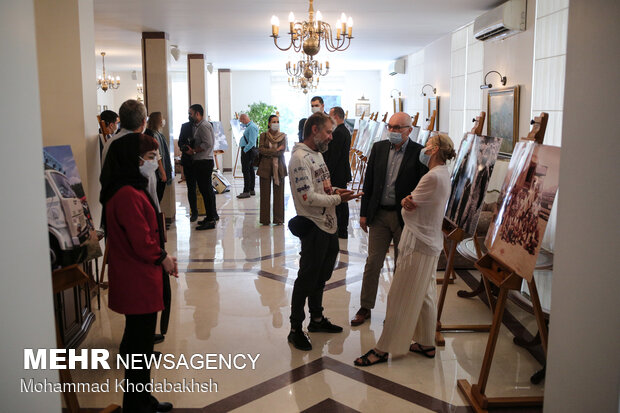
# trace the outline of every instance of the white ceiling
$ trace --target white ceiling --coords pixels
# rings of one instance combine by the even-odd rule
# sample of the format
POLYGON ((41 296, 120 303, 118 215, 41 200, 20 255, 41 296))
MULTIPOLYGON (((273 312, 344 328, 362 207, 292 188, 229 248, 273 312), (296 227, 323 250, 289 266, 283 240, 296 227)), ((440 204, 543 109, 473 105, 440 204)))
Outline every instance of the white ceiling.
MULTIPOLYGON (((95 0, 95 54, 106 51, 106 68, 110 70, 141 70, 141 32, 146 31, 162 31, 168 33, 170 44, 177 44, 183 55, 172 69, 184 70, 186 63, 185 53, 204 53, 206 62, 212 62, 215 68, 229 68, 233 70, 283 70, 285 63, 293 54, 276 50, 271 35, 270 17, 275 13, 281 21, 281 45, 286 45, 288 13, 293 10, 297 20, 308 20, 308 0, 299 0, 95 0)), ((348 51, 331 53, 321 51, 319 58, 328 59, 333 70, 365 70, 386 68, 387 62, 416 51, 448 33, 470 22, 485 11, 504 1, 498 0, 315 0, 314 8, 321 11, 326 21, 334 26, 342 11, 354 18, 353 39, 348 51)), ((100 59, 96 64, 100 70, 100 59)))

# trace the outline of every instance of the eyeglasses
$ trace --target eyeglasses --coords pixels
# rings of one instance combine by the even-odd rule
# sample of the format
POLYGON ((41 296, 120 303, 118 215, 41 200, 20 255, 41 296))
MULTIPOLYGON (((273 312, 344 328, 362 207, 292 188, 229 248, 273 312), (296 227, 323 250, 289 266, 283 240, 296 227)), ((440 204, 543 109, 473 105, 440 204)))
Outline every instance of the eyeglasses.
POLYGON ((396 131, 408 128, 410 127, 407 125, 393 125, 387 124, 386 127, 388 130, 392 130, 396 131))

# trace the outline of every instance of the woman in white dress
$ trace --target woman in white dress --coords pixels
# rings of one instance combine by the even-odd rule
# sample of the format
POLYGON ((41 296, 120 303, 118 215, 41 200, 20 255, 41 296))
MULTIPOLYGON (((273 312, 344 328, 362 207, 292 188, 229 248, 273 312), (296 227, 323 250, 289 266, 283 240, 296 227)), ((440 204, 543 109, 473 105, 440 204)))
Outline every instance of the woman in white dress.
POLYGON ((382 333, 376 347, 354 361, 356 366, 368 366, 387 361, 389 354, 396 355, 406 354, 408 350, 431 358, 435 356, 434 340, 436 327, 436 283, 435 276, 438 260, 443 244, 442 223, 451 188, 449 168, 445 163, 455 157, 452 140, 445 134, 440 133, 431 137, 420 152, 420 161, 429 167, 429 172, 422 178, 413 192, 401 202, 403 219, 405 224, 398 247, 399 255, 393 280, 388 296, 386 316, 382 333))

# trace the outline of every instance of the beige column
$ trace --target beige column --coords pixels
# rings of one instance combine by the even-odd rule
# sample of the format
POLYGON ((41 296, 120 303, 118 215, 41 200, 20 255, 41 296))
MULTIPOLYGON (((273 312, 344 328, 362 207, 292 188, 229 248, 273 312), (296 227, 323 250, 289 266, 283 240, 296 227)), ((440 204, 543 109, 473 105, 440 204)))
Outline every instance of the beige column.
MULTIPOLYGON (((171 96, 168 74, 168 56, 169 50, 167 33, 161 32, 142 32, 142 67, 144 91, 144 100, 148 113, 157 112, 161 112, 164 119, 166 119, 166 126, 162 132, 169 144, 171 150, 173 150, 172 142, 170 142, 170 133, 169 129, 172 125, 171 96)), ((175 195, 174 186, 168 186, 160 203, 161 209, 167 218, 174 220, 175 216, 175 195)))
POLYGON ((223 171, 232 171, 235 159, 237 148, 234 142, 230 126, 230 121, 232 117, 231 102, 231 74, 230 69, 218 69, 219 106, 220 118, 227 138, 229 150, 224 154, 223 171))
POLYGON ((202 105, 205 110, 205 115, 209 114, 207 106, 206 92, 205 65, 204 54, 188 54, 188 91, 189 105, 196 104, 202 105))
POLYGON ((101 209, 98 201, 100 188, 99 182, 100 162, 99 158, 96 98, 96 84, 93 0, 67 0, 52 2, 45 0, 34 0, 37 48, 37 54, 43 146, 70 145, 78 168, 95 223, 100 223, 101 209))

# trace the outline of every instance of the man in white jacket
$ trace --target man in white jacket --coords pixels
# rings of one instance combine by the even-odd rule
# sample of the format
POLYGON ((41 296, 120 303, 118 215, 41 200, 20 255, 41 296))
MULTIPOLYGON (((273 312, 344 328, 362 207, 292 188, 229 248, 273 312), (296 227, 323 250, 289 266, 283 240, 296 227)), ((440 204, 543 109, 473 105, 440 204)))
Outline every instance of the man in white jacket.
POLYGON ((307 297, 310 316, 309 331, 335 333, 342 332, 342 327, 333 324, 323 316, 322 298, 325 284, 331 277, 339 250, 335 206, 361 196, 345 189, 332 188, 328 169, 321 154, 327 150, 332 137, 332 120, 322 112, 318 112, 308 118, 304 127, 304 139, 302 143, 296 143, 292 152, 289 168, 291 190, 297 215, 310 220, 308 231, 301 235, 301 251, 300 266, 293 290, 291 304, 291 330, 287 340, 300 350, 311 350, 312 346, 308 337, 302 330, 302 323, 305 318, 304 308, 307 297))

